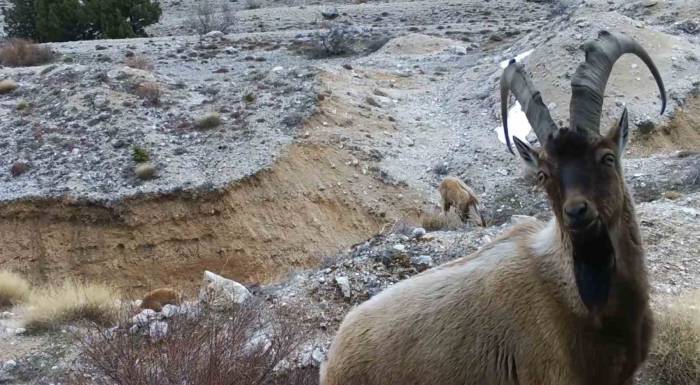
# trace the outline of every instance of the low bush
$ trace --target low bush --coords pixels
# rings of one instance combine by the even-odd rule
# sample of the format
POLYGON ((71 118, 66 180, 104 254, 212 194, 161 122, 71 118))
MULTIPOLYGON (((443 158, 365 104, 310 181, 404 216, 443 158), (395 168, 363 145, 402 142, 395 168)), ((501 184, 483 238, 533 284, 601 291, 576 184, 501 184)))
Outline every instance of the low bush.
POLYGON ((97 327, 81 343, 85 364, 82 369, 91 377, 90 383, 125 385, 198 384, 221 385, 318 385, 318 372, 315 368, 285 369, 301 340, 302 333, 288 320, 266 313, 261 305, 250 302, 234 312, 223 314, 204 309, 174 316, 167 321, 167 328, 156 337, 150 335, 150 327, 145 327, 139 332, 130 331, 130 322, 126 319, 116 330, 97 327))
POLYGON ((15 305, 24 301, 28 298, 30 291, 30 286, 27 280, 18 274, 7 270, 0 270, 0 307, 15 305))
POLYGON ((45 64, 52 61, 55 57, 55 53, 48 48, 35 43, 29 40, 23 39, 9 39, 0 45, 0 64, 5 66, 16 67, 33 66, 45 64))
POLYGON ((124 64, 129 67, 148 71, 153 70, 154 66, 148 59, 142 56, 131 56, 125 60, 124 64))
POLYGON ((140 83, 136 86, 135 93, 144 100, 146 105, 155 106, 159 106, 161 102, 162 91, 160 85, 156 82, 152 82, 149 81, 140 83))
POLYGON ((211 113, 199 119, 195 122, 195 127, 200 130, 204 130, 214 128, 218 126, 222 123, 220 115, 216 113, 211 113))

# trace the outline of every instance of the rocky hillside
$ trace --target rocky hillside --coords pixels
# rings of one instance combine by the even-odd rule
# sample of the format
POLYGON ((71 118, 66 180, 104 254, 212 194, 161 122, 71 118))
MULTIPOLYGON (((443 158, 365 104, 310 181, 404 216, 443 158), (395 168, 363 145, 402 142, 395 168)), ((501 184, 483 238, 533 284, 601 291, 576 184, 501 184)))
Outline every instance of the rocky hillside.
MULTIPOLYGON (((401 279, 476 250, 520 220, 550 218, 547 202, 502 143, 498 85, 502 62, 519 54, 557 121, 567 125, 571 74, 583 58, 580 45, 602 29, 623 31, 649 49, 664 79, 670 101, 663 116, 655 84, 644 64, 633 56, 620 59, 606 89, 603 124, 610 125, 626 105, 634 128, 624 167, 636 201, 652 275, 655 306, 700 286, 700 227, 700 5, 693 0, 642 1, 478 1, 474 0, 334 2, 243 0, 230 2, 231 21, 210 34, 196 31, 197 1, 165 0, 163 20, 149 28, 150 38, 47 44, 58 55, 53 62, 35 67, 0 68, 0 80, 13 80, 18 88, 0 96, 0 268, 20 271, 38 284, 68 277, 106 281, 136 297, 157 286, 196 288, 205 269, 242 282, 274 311, 292 314, 311 330, 301 352, 300 363, 313 366, 322 358, 342 317, 352 307, 401 279), (446 174, 461 177, 479 194, 490 227, 466 226, 423 234, 421 216, 437 210, 436 186, 446 174)), ((29 337, 22 334, 22 311, 10 309, 0 320, 0 383, 49 383, 63 380, 81 363, 74 345, 61 332, 29 337)), ((536 141, 525 126, 524 138, 536 141)))

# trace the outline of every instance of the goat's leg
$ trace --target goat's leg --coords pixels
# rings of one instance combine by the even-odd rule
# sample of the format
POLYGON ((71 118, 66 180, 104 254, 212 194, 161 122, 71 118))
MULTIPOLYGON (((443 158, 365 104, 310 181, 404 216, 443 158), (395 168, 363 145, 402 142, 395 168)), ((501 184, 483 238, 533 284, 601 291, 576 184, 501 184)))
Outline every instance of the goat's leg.
POLYGON ((451 202, 445 199, 443 199, 442 203, 442 207, 445 214, 447 214, 449 211, 451 207, 451 202))

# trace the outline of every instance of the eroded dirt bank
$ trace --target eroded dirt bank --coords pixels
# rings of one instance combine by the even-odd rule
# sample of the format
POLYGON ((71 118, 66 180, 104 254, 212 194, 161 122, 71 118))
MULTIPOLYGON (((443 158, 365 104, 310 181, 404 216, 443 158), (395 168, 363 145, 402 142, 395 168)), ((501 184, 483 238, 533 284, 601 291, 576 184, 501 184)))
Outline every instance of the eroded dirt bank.
POLYGON ((387 218, 409 215, 411 210, 395 200, 402 188, 377 183, 372 176, 355 173, 339 151, 323 145, 301 144, 291 146, 283 157, 273 167, 220 192, 131 199, 113 207, 105 207, 60 201, 32 201, 7 204, 0 208, 0 267, 19 269, 38 281, 47 281, 69 276, 116 282, 130 288, 198 282, 202 270, 209 269, 248 283, 271 281, 292 269, 317 264, 321 256, 364 240, 379 231, 387 218), (346 176, 355 174, 354 181, 348 181, 346 176), (376 190, 370 195, 365 190, 372 187, 376 190))

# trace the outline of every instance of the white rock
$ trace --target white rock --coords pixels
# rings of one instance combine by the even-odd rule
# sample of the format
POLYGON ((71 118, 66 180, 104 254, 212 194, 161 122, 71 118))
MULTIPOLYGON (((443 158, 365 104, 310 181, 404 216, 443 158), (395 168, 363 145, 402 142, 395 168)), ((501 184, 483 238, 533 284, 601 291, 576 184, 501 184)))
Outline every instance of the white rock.
POLYGON ((341 276, 336 276, 335 279, 336 283, 339 287, 340 288, 342 293, 345 298, 350 298, 351 296, 351 289, 350 285, 349 280, 347 277, 341 276))
POLYGON ((212 31, 204 35, 205 37, 212 38, 222 38, 224 35, 224 33, 220 31, 212 31))
POLYGON ((230 280, 208 271, 204 271, 203 284, 199 294, 200 301, 207 303, 214 308, 221 310, 233 308, 239 306, 252 296, 246 287, 236 281, 230 280))
POLYGON ((2 368, 5 370, 10 370, 14 369, 17 365, 16 361, 12 360, 8 360, 3 363, 2 368))
POLYGON ((393 244, 393 249, 397 250, 397 251, 401 252, 405 251, 406 248, 405 245, 399 244, 395 244, 394 246, 393 244))
POLYGON ((12 318, 14 317, 14 313, 8 311, 4 311, 0 313, 0 319, 7 319, 12 318))
POLYGON ((419 271, 425 270, 434 266, 433 258, 429 255, 419 255, 421 256, 413 257, 411 259, 411 264, 416 267, 419 271))
POLYGON ((462 56, 467 54, 467 49, 463 46, 452 46, 448 48, 448 50, 450 53, 462 56))
POLYGON ((26 333, 26 329, 24 328, 18 328, 14 329, 14 334, 18 335, 22 335, 26 333))
POLYGON ((154 310, 150 309, 143 309, 140 313, 132 317, 132 323, 140 326, 148 324, 151 321, 157 319, 157 314, 154 310))
POLYGON ((164 318, 170 318, 174 316, 175 315, 180 314, 180 307, 175 305, 167 304, 165 305, 164 305, 161 311, 161 315, 162 314, 164 318))
POLYGON ((413 229, 412 233, 412 237, 415 238, 419 238, 423 237, 426 233, 426 231, 425 229, 421 227, 416 227, 418 228, 413 229))
POLYGON ((150 324, 149 333, 150 337, 157 340, 162 338, 166 336, 168 331, 168 326, 167 322, 161 321, 157 321, 150 324))
POLYGON ((317 349, 314 349, 311 355, 312 359, 317 363, 319 364, 323 362, 325 360, 326 356, 324 352, 319 348, 315 348, 317 349))

